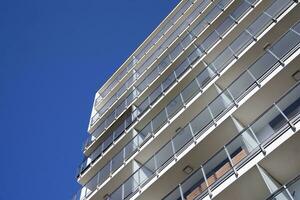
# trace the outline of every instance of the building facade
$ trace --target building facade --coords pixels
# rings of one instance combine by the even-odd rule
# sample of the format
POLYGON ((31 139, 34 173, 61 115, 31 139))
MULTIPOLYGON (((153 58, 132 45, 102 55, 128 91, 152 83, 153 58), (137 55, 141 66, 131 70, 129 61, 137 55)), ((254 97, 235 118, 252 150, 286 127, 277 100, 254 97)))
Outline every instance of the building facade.
POLYGON ((300 200, 300 82, 300 6, 297 0, 182 0, 163 21, 96 93, 88 130, 89 134, 83 150, 85 158, 78 168, 77 180, 82 187, 73 200, 135 200, 196 200, 204 199, 229 200, 233 199, 252 200, 274 199, 279 200, 300 200))

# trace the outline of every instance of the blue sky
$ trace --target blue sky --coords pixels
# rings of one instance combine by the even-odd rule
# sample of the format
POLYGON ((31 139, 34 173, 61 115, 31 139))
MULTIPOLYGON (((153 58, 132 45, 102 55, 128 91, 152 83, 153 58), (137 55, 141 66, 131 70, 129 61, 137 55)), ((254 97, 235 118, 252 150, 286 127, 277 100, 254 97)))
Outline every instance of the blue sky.
POLYGON ((0 181, 0 200, 70 200, 71 196, 79 188, 75 180, 75 171, 82 158, 81 145, 87 135, 86 131, 94 95, 97 90, 116 69, 135 49, 173 8, 180 0, 118 0, 114 1, 94 0, 25 0, 1 0, 0 5, 0 126, 1 130, 0 149, 1 160, 0 165, 1 176, 0 181))

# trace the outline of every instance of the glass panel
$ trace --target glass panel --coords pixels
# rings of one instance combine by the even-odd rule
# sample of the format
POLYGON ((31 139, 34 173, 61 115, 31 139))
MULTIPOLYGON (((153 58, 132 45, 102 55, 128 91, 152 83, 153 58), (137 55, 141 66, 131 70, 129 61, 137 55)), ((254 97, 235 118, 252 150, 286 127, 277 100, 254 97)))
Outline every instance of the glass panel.
POLYGON ((257 149, 258 149, 258 144, 255 139, 253 134, 252 133, 249 129, 247 129, 227 145, 226 146, 227 149, 230 155, 232 162, 232 163, 234 166, 238 164, 252 152, 257 149))
POLYGON ((206 22, 202 21, 198 24, 197 25, 192 31, 192 33, 198 36, 199 34, 200 36, 200 34, 208 25, 206 22))
POLYGON ((169 119, 173 117, 174 113, 175 115, 179 109, 183 107, 183 104, 180 96, 179 95, 169 103, 166 108, 167 110, 169 119))
POLYGON ((189 61, 191 64, 191 65, 195 64, 196 60, 202 55, 202 53, 199 48, 196 49, 192 52, 194 53, 191 53, 188 57, 189 61))
POLYGON ((127 159, 132 155, 135 150, 136 152, 138 145, 139 147, 139 142, 137 137, 136 137, 128 143, 125 147, 124 149, 125 151, 125 159, 127 159))
POLYGON ((163 91, 167 91, 165 90, 174 82, 176 78, 175 79, 175 74, 173 73, 171 74, 166 78, 162 84, 163 90, 163 91))
POLYGON ((113 136, 111 133, 108 138, 105 140, 104 139, 103 146, 103 151, 104 151, 112 144, 113 140, 113 136))
POLYGON ((201 46, 204 50, 208 51, 208 49, 209 49, 220 39, 218 34, 215 31, 209 35, 203 42, 201 46))
POLYGON ((160 86, 158 88, 153 91, 149 97, 150 104, 160 96, 162 95, 162 90, 160 86))
POLYGON ((272 4, 265 12, 272 16, 273 18, 277 18, 283 9, 287 7, 291 2, 290 0, 283 1, 281 0, 277 0, 272 3, 272 4))
POLYGON ((243 1, 238 7, 231 15, 237 20, 239 20, 242 15, 249 9, 250 9, 250 4, 245 1, 243 1))
POLYGON ((204 69, 205 70, 201 72, 197 77, 198 82, 201 88, 204 88, 209 81, 214 77, 216 76, 216 73, 209 67, 208 67, 204 69))
POLYGON ((251 34, 257 37, 257 36, 261 34, 261 32, 263 32, 266 26, 272 22, 270 17, 264 13, 260 15, 247 29, 251 34))
POLYGON ((181 92, 184 102, 187 103, 190 99, 191 98, 195 96, 199 91, 200 93, 200 89, 196 81, 195 80, 193 81, 181 92))
POLYGON ((239 55, 252 41, 252 37, 246 32, 243 32, 239 37, 235 39, 235 40, 230 46, 235 53, 235 54, 239 55))
POLYGON ((99 172, 98 175, 99 173, 99 180, 98 184, 100 185, 109 177, 110 171, 110 167, 109 163, 103 167, 99 172))
POLYGON ((251 126, 252 129, 255 134, 260 142, 262 143, 268 139, 276 133, 282 126, 286 124, 286 122, 284 118, 280 113, 275 107, 273 107, 269 110, 252 125, 251 126))
POLYGON ((147 138, 151 136, 152 129, 151 128, 151 123, 149 123, 142 129, 143 130, 139 132, 139 135, 141 135, 141 139, 142 137, 144 142, 145 138, 147 138))
POLYGON ((113 172, 119 168, 123 163, 123 151, 120 151, 112 160, 112 172, 113 172))
POLYGON ((286 190, 282 189, 282 191, 274 196, 272 199, 273 200, 299 200, 297 199, 291 199, 288 194, 286 190))
POLYGON ((162 167, 163 165, 167 163, 167 161, 174 155, 174 151, 173 153, 171 142, 168 142, 163 148, 159 150, 157 154, 155 155, 157 163, 158 168, 162 167))
POLYGON ((145 165, 141 167, 138 171, 139 178, 140 184, 144 184, 147 180, 151 178, 151 177, 154 173, 154 171, 152 171, 145 165))
POLYGON ((212 63, 218 71, 219 72, 223 70, 234 58, 234 56, 231 50, 227 48, 212 62, 212 63))
POLYGON ((111 194, 113 195, 110 195, 110 200, 118 200, 122 199, 122 188, 124 187, 120 187, 111 194))
MULTIPOLYGON (((224 149, 223 149, 216 154, 207 162, 203 165, 203 169, 204 169, 208 184, 208 186, 212 186, 215 182, 232 169, 231 168, 229 161, 229 160, 226 153, 224 149)), ((203 184, 203 190, 206 189, 206 185, 203 184)))
POLYGON ((125 129, 125 125, 124 122, 115 130, 114 135, 115 133, 114 137, 114 141, 115 140, 122 134, 125 129))
POLYGON ((123 188, 124 186, 124 199, 129 198, 132 193, 136 190, 138 186, 138 182, 137 177, 133 176, 132 176, 124 183, 123 188))
POLYGON ((171 57, 174 62, 175 58, 177 58, 179 54, 183 51, 183 48, 180 43, 175 47, 175 50, 174 48, 170 54, 171 57))
POLYGON ((208 124, 212 122, 212 119, 210 114, 207 108, 205 108, 198 116, 191 121, 191 123, 190 123, 194 134, 199 134, 201 130, 203 130, 208 124))
POLYGON ((296 182, 289 186, 288 185, 288 189, 291 195, 293 196, 294 200, 300 200, 300 180, 297 180, 296 182))
POLYGON ((154 133, 158 131, 159 127, 160 129, 161 127, 167 120, 167 118, 165 110, 162 110, 153 120, 153 129, 154 133))
POLYGON ((215 100, 213 100, 209 106, 211 110, 213 115, 215 118, 219 116, 219 115, 233 104, 232 98, 231 98, 229 93, 226 91, 222 92, 215 100))
POLYGON ((162 72, 168 67, 171 62, 170 58, 168 56, 164 58, 158 65, 160 71, 162 72))
POLYGON ((176 77, 180 77, 183 73, 185 70, 186 72, 186 70, 190 65, 189 61, 187 60, 189 59, 187 59, 183 61, 175 70, 176 77))
POLYGON ((85 197, 86 196, 90 195, 96 188, 97 186, 97 176, 95 176, 85 185, 86 191, 85 197))
POLYGON ((214 20, 222 11, 216 6, 215 5, 214 9, 211 10, 205 18, 205 20, 211 23, 213 20, 214 22, 214 20))
POLYGON ((177 134, 173 139, 174 148, 176 153, 182 149, 180 148, 183 148, 188 142, 192 140, 193 137, 191 132, 189 126, 187 126, 183 129, 179 131, 181 132, 177 133, 177 134))
POLYGON ((141 112, 143 112, 147 109, 150 104, 150 99, 148 98, 146 98, 138 107, 141 112))
POLYGON ((181 42, 181 43, 183 47, 183 48, 187 48, 190 44, 192 42, 193 38, 191 34, 187 34, 187 35, 181 42))
POLYGON ((226 18, 223 22, 216 30, 221 36, 224 36, 225 34, 229 29, 230 28, 235 24, 234 20, 232 18, 228 17, 229 18, 226 18))
POLYGON ((204 190, 205 192, 206 186, 203 175, 201 169, 199 169, 193 173, 182 185, 182 188, 185 199, 197 199, 198 196, 201 195, 204 190))
POLYGON ((249 73, 243 73, 240 77, 229 86, 228 89, 230 93, 236 101, 246 90, 248 90, 255 82, 255 81, 249 73))
POLYGON ((170 194, 169 193, 167 197, 163 198, 163 200, 184 200, 182 199, 181 198, 179 187, 176 187, 175 190, 173 190, 170 194))
POLYGON ((260 79, 267 71, 271 69, 272 66, 276 63, 277 63, 277 59, 273 58, 275 57, 267 53, 265 53, 262 57, 257 60, 249 69, 256 79, 260 79))
POLYGON ((274 44, 270 50, 277 56, 281 59, 282 58, 289 52, 298 44, 300 43, 300 36, 291 31, 290 31, 283 36, 279 41, 274 44))
POLYGON ((287 117, 288 119, 292 121, 299 115, 300 111, 300 85, 297 86, 297 87, 293 89, 290 93, 280 100, 281 101, 277 103, 278 106, 281 110, 287 117))

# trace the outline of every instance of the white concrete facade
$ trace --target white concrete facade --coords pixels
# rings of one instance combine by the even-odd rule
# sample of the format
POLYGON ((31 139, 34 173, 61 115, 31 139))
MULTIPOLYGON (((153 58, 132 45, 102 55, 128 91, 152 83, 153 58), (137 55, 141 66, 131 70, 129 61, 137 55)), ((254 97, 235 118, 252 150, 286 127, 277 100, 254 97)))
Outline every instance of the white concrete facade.
POLYGON ((80 165, 76 180, 83 186, 75 196, 73 200, 123 200, 128 199, 153 200, 248 199, 271 199, 296 200, 300 199, 300 149, 300 18, 300 7, 297 0, 182 0, 166 18, 103 86, 96 94, 88 130, 90 134, 84 146, 85 159, 80 165))

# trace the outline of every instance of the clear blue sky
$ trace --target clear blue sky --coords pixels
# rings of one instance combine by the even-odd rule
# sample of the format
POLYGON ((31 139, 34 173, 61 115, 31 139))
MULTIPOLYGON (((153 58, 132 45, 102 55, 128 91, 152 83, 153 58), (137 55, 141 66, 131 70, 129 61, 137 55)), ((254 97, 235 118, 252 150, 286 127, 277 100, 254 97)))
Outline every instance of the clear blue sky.
POLYGON ((88 136, 86 132, 94 94, 103 83, 149 34, 179 1, 175 0, 118 0, 114 1, 94 0, 1 0, 0 4, 0 129, 1 127, 0 150, 1 159, 0 166, 1 175, 0 182, 0 200, 69 200, 79 187, 75 180, 75 171, 82 158, 81 146, 84 139, 88 136))

